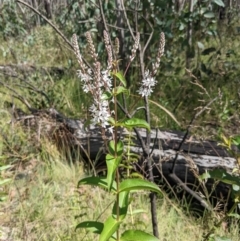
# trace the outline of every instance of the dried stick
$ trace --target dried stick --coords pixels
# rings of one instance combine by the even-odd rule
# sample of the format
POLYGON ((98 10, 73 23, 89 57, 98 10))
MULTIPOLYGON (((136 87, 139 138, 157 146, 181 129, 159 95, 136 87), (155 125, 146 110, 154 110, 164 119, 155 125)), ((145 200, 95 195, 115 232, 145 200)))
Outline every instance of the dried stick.
MULTIPOLYGON (((156 193, 152 192, 151 192, 149 198, 150 196, 151 211, 153 234, 157 237, 159 237, 157 214, 156 193)), ((154 180, 152 166, 152 161, 150 155, 150 139, 151 137, 149 132, 147 132, 146 135, 146 141, 145 145, 146 151, 144 155, 144 158, 147 162, 149 178, 150 182, 154 182, 154 180)), ((150 23, 145 19, 149 25, 152 29, 152 32, 142 50, 141 45, 139 42, 140 61, 140 65, 142 77, 144 76, 144 57, 145 51, 152 38, 153 34, 153 29, 150 23)), ((150 113, 149 106, 148 97, 144 97, 145 106, 145 110, 146 120, 150 125, 150 113)), ((131 28, 129 21, 123 1, 121 1, 122 5, 123 12, 130 32, 133 38, 135 39, 135 35, 134 37, 132 26, 131 28)), ((136 24, 137 26, 137 21, 136 24)))

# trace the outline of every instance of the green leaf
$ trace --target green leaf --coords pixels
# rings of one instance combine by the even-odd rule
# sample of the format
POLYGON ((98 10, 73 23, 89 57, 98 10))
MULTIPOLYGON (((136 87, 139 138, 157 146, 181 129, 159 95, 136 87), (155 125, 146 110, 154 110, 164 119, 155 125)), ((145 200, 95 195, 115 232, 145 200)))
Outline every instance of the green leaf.
POLYGON ((219 6, 224 7, 225 7, 225 5, 223 1, 221 0, 213 0, 213 2, 219 6))
POLYGON ((113 75, 117 77, 123 85, 125 88, 126 86, 126 80, 122 72, 121 71, 114 74, 113 75))
POLYGON ((121 93, 124 93, 129 94, 129 90, 122 86, 119 86, 115 88, 114 94, 117 95, 121 93))
POLYGON ((159 193, 160 194, 162 194, 158 186, 155 184, 146 180, 140 179, 126 179, 120 183, 119 189, 119 193, 125 191, 145 190, 147 190, 159 193))
POLYGON ((206 12, 202 15, 206 18, 214 18, 215 16, 213 12, 206 12))
MULTIPOLYGON (((128 191, 126 192, 121 192, 119 195, 119 220, 121 221, 126 217, 128 209, 129 201, 129 193, 128 191)), ((112 213, 115 219, 117 216, 117 202, 115 202, 113 208, 112 213)))
POLYGON ((115 180, 115 174, 116 170, 118 167, 121 161, 121 156, 116 158, 110 154, 107 154, 106 158, 107 170, 107 180, 108 190, 109 192, 112 188, 113 181, 115 180))
POLYGON ((11 179, 9 178, 1 180, 0 181, 0 185, 3 185, 11 181, 11 179))
POLYGON ((112 98, 113 97, 112 93, 108 92, 104 92, 101 97, 101 100, 108 100, 112 98))
POLYGON ((5 166, 0 166, 0 171, 6 170, 7 169, 13 166, 11 165, 3 165, 5 166))
POLYGON ((209 48, 208 48, 202 51, 201 55, 209 55, 211 53, 216 51, 216 48, 212 47, 211 47, 209 48))
POLYGON ((116 231, 119 227, 121 223, 121 221, 118 221, 111 216, 105 221, 103 230, 101 234, 100 235, 99 241, 107 241, 116 231))
POLYGON ((124 143, 120 140, 118 141, 116 147, 116 151, 115 148, 115 140, 114 142, 113 140, 109 142, 109 150, 110 154, 114 156, 116 153, 118 157, 119 156, 123 154, 124 143))
POLYGON ((240 150, 240 136, 236 136, 232 138, 232 141, 234 145, 236 145, 239 150, 240 150))
POLYGON ((240 145, 240 136, 236 136, 232 138, 234 144, 236 145, 240 145))
POLYGON ((226 172, 226 170, 220 169, 216 169, 208 172, 211 178, 219 180, 222 182, 226 183, 227 184, 240 186, 240 178, 236 176, 234 176, 226 172))
POLYGON ((186 25, 185 24, 181 22, 179 28, 180 31, 185 29, 186 25))
POLYGON ((108 120, 109 124, 113 126, 116 126, 116 122, 114 118, 112 117, 111 116, 108 120))
POLYGON ((209 173, 210 172, 205 172, 201 175, 200 176, 201 181, 202 180, 207 179, 211 177, 209 173))
MULTIPOLYGON (((93 185, 101 187, 105 189, 108 189, 107 179, 106 178, 96 177, 89 177, 81 179, 78 183, 78 188, 81 185, 93 185)), ((116 193, 116 183, 114 180, 113 183, 111 190, 112 191, 115 193, 116 193)))
POLYGON ((130 129, 135 127, 144 128, 145 128, 150 131, 150 129, 151 131, 150 126, 145 120, 136 118, 130 118, 132 119, 125 120, 123 123, 123 124, 126 128, 130 128, 130 129))
POLYGON ((104 225, 103 223, 94 221, 85 221, 80 223, 76 226, 75 230, 80 228, 84 228, 93 233, 101 234, 100 233, 102 232, 104 225))
POLYGON ((198 48, 203 49, 204 47, 204 45, 200 42, 199 41, 197 42, 198 48))
POLYGON ((120 239, 120 241, 159 241, 159 239, 152 235, 144 232, 145 231, 137 230, 128 230, 126 231, 122 234, 122 235, 120 239))

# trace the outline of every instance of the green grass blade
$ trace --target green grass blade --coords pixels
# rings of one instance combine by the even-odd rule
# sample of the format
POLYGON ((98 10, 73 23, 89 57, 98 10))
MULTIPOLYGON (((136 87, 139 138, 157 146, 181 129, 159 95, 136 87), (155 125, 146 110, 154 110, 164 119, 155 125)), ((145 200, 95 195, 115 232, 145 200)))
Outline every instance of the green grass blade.
POLYGON ((182 126, 181 125, 177 120, 173 114, 163 106, 158 103, 155 101, 153 101, 149 99, 149 102, 154 104, 160 108, 172 118, 175 122, 175 124, 176 122, 178 126, 182 126))

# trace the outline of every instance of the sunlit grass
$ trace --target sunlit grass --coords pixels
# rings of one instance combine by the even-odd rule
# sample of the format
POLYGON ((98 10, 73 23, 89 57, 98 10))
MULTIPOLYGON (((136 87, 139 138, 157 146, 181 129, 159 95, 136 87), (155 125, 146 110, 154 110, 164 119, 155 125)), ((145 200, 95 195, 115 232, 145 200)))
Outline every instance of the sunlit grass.
POLYGON ((47 25, 42 27, 37 27, 30 32, 29 34, 15 38, 11 38, 5 41, 1 38, 0 57, 0 64, 24 64, 29 65, 51 67, 56 66, 65 66, 67 67, 71 58, 71 52, 69 48, 65 42, 58 36, 50 26, 47 25))
MULTIPOLYGON (((34 171, 24 178, 15 180, 9 187, 9 200, 2 205, 1 220, 1 226, 9 229, 7 229, 12 240, 70 240, 98 240, 97 236, 80 229, 75 230, 76 225, 81 221, 94 220, 104 221, 111 211, 111 205, 105 212, 105 208, 112 202, 114 197, 110 195, 106 195, 106 192, 95 187, 85 186, 77 187, 78 180, 86 175, 83 173, 81 165, 70 165, 63 161, 52 157, 45 162, 37 159, 34 171)), ((203 240, 203 235, 209 231, 213 224, 213 220, 201 219, 192 217, 186 214, 172 202, 164 197, 158 199, 158 214, 160 237, 161 241, 169 240, 184 241, 203 240)), ((132 210, 141 210, 139 214, 129 215, 126 222, 122 226, 121 231, 127 228, 145 229, 148 233, 152 232, 151 227, 150 205, 148 199, 148 193, 144 192, 140 194, 132 194, 132 210)), ((230 229, 231 232, 224 230, 222 226, 215 230, 215 236, 223 236, 231 238, 232 241, 239 241, 238 227, 234 224, 230 229)))

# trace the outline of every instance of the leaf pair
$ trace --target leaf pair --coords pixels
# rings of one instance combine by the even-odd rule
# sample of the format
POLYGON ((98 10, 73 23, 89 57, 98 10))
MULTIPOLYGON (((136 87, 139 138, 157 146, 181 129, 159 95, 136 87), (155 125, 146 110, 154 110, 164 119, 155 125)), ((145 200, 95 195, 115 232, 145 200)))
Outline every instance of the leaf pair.
MULTIPOLYGON (((116 187, 116 183, 117 182, 113 181, 110 191, 114 193, 119 195, 118 204, 116 200, 113 207, 112 213, 107 219, 104 224, 100 222, 96 222, 92 221, 83 222, 77 225, 76 229, 81 228, 85 228, 90 231, 94 233, 100 234, 99 241, 115 240, 114 235, 119 228, 122 221, 123 221, 127 214, 129 203, 129 195, 131 191, 143 190, 147 190, 155 192, 161 194, 160 190, 157 185, 146 180, 138 179, 126 179, 121 182, 117 191, 116 187)), ((120 240, 125 241, 136 240, 143 241, 154 241, 159 240, 153 236, 142 231, 134 230, 128 230, 122 234, 120 240)), ((96 185, 105 189, 109 189, 109 184, 107 178, 93 177, 89 177, 83 179, 79 181, 78 186, 83 184, 90 185, 96 185)))

